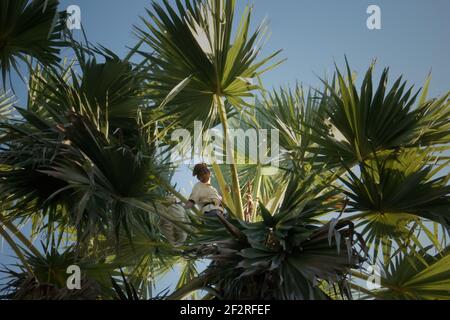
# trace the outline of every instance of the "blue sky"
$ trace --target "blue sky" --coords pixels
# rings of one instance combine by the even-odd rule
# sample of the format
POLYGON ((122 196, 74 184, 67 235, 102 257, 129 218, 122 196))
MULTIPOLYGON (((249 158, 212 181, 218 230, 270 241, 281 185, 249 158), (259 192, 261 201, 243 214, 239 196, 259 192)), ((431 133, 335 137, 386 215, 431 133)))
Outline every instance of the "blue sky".
MULTIPOLYGON (((434 96, 441 94, 450 88, 450 1, 446 0, 370 0, 278 0, 259 0, 252 2, 244 0, 237 0, 239 12, 249 3, 254 3, 254 26, 267 16, 270 22, 270 38, 263 50, 262 56, 283 48, 282 57, 289 59, 284 64, 266 74, 263 78, 265 84, 268 88, 295 84, 297 81, 307 85, 319 86, 318 77, 333 73, 334 61, 342 68, 345 54, 348 58, 353 70, 362 75, 373 59, 377 59, 377 72, 381 71, 383 67, 390 66, 392 79, 402 74, 410 83, 420 87, 431 70, 433 78, 430 94, 434 96), (366 10, 370 4, 378 5, 381 9, 382 30, 369 30, 366 26, 367 15, 366 10)), ((60 6, 62 10, 73 4, 80 6, 83 25, 91 42, 101 44, 123 57, 127 51, 126 47, 135 45, 137 40, 133 32, 133 25, 143 26, 140 17, 146 17, 145 8, 150 8, 151 0, 62 0, 60 6)), ((20 86, 18 78, 14 77, 20 104, 24 104, 24 89, 20 86)))
MULTIPOLYGON (((429 95, 439 95, 450 89, 450 1, 446 0, 368 0, 256 0, 254 4, 254 17, 255 25, 265 17, 269 17, 271 36, 263 52, 267 54, 279 49, 283 49, 282 57, 289 59, 283 65, 265 75, 263 79, 266 87, 275 87, 294 84, 298 81, 306 85, 319 86, 318 76, 332 73, 335 61, 341 67, 344 62, 344 54, 348 57, 352 68, 360 75, 366 70, 372 60, 376 57, 378 73, 385 66, 391 67, 391 79, 402 74, 411 83, 420 87, 431 70, 433 77, 429 95), (366 26, 368 15, 365 10, 371 4, 378 5, 381 9, 382 30, 368 30, 366 26)), ((150 0, 62 0, 61 10, 74 3, 81 8, 82 21, 89 40, 94 43, 100 43, 115 52, 120 56, 124 55, 127 47, 133 46, 137 41, 132 31, 135 24, 142 25, 139 16, 145 16, 145 8, 150 8, 150 0)), ((19 105, 25 105, 25 91, 15 76, 14 81, 17 85, 19 105)), ((4 248, 0 253, 0 264, 7 262, 6 255, 11 253, 4 248)), ((241 0, 237 0, 239 11, 249 2, 241 0)))
MULTIPOLYGON (((346 54, 352 67, 360 73, 364 72, 373 58, 377 58, 379 68, 390 65, 393 75, 405 74, 405 78, 418 85, 422 84, 429 71, 433 70, 433 85, 430 94, 439 94, 449 89, 450 79, 450 1, 446 0, 370 0, 346 0, 342 1, 328 0, 256 0, 254 4, 254 18, 255 24, 267 16, 270 21, 271 37, 264 50, 267 54, 280 48, 284 50, 283 55, 289 60, 263 78, 268 87, 290 84, 300 81, 306 84, 318 85, 317 75, 321 76, 326 72, 332 72, 334 60, 341 66, 346 54), (367 15, 366 10, 371 3, 381 7, 382 30, 368 30, 366 26, 367 15)), ((82 21, 92 42, 99 42, 116 52, 124 54, 126 46, 130 46, 137 42, 132 33, 134 23, 142 26, 139 17, 145 15, 144 8, 150 8, 150 0, 134 0, 130 1, 116 0, 62 0, 62 8, 72 4, 80 5, 82 15, 82 21)), ((237 0, 241 10, 249 1, 237 0)))

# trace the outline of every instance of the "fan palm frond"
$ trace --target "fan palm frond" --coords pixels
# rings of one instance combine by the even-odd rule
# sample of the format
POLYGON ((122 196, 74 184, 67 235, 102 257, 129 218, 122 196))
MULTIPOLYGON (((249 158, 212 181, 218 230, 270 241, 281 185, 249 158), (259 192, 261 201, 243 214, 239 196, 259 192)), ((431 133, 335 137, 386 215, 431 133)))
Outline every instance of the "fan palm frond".
POLYGON ((398 158, 378 159, 368 162, 360 166, 360 177, 351 170, 347 171, 350 177, 341 179, 348 189, 345 193, 351 200, 350 204, 353 210, 365 213, 382 215, 387 214, 410 214, 441 223, 448 228, 450 215, 449 196, 450 188, 447 184, 450 175, 439 175, 445 164, 434 168, 425 161, 423 156, 413 150, 401 154, 398 158))
POLYGON ((323 98, 329 106, 321 125, 316 127, 310 139, 318 145, 312 147, 311 151, 321 156, 323 163, 339 165, 343 162, 348 166, 352 166, 356 163, 372 157, 376 153, 406 147, 433 146, 448 143, 449 131, 447 120, 450 113, 449 92, 438 99, 427 101, 424 96, 419 100, 419 104, 415 107, 419 92, 414 92, 413 87, 407 88, 407 84, 401 77, 397 79, 390 89, 387 88, 389 68, 383 70, 377 89, 373 88, 372 80, 373 66, 369 68, 361 85, 360 93, 358 93, 353 75, 347 62, 347 75, 346 80, 338 68, 333 86, 324 81, 326 88, 323 98))
MULTIPOLYGON (((429 250, 412 250, 407 253, 400 252, 386 265, 381 269, 381 274, 377 274, 380 279, 380 288, 366 292, 367 295, 376 299, 385 300, 447 300, 450 289, 450 271, 449 267, 450 259, 448 248, 434 255, 427 252, 429 250)), ((367 275, 357 274, 357 278, 368 279, 367 275)))
POLYGON ((258 44, 265 32, 265 24, 261 25, 254 33, 250 33, 251 8, 247 7, 238 28, 234 32, 236 37, 232 39, 235 16, 235 1, 212 0, 204 1, 187 1, 184 6, 181 1, 176 0, 176 10, 165 1, 163 6, 153 1, 153 11, 147 11, 150 21, 143 19, 146 28, 136 28, 143 40, 154 50, 153 54, 141 53, 153 63, 151 88, 161 95, 161 100, 168 95, 169 91, 188 78, 188 83, 171 104, 170 112, 180 113, 183 123, 205 120, 209 117, 214 121, 214 117, 218 115, 217 107, 214 103, 214 95, 225 97, 234 107, 239 108, 248 104, 242 99, 251 96, 251 92, 259 87, 255 84, 251 84, 252 80, 263 72, 262 67, 267 64, 278 52, 260 61, 256 61, 260 51, 258 44))
POLYGON ((62 23, 59 19, 58 7, 59 1, 55 0, 42 1, 36 0, 3 0, 0 5, 0 65, 4 88, 6 85, 6 81, 12 69, 20 74, 19 60, 28 63, 28 57, 34 58, 44 65, 55 65, 60 61, 59 54, 60 48, 65 42, 61 40, 62 23))
POLYGON ((2 92, 0 89, 0 120, 4 120, 8 118, 10 115, 13 109, 12 107, 14 102, 14 97, 6 92, 2 92))
POLYGON ((79 257, 74 247, 70 246, 61 251, 53 245, 50 247, 43 246, 43 254, 37 255, 30 253, 26 253, 26 261, 33 271, 31 275, 22 264, 17 264, 14 269, 6 268, 0 271, 5 274, 4 281, 2 288, 2 298, 10 299, 43 300, 95 300, 102 296, 107 297, 113 295, 109 285, 109 279, 108 274, 114 275, 114 270, 117 266, 105 264, 98 260, 79 257), (67 280, 70 275, 67 271, 69 266, 78 266, 81 272, 80 277, 81 290, 72 290, 67 287, 67 280))

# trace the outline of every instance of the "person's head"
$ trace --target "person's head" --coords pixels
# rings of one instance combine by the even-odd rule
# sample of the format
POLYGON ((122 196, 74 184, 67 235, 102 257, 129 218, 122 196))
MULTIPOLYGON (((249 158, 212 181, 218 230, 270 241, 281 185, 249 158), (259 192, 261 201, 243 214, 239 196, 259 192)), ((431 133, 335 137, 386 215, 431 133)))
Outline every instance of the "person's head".
POLYGON ((208 164, 203 163, 201 164, 197 164, 194 168, 193 172, 193 176, 196 176, 198 180, 202 182, 202 183, 206 183, 210 180, 211 174, 211 173, 207 165, 208 164))

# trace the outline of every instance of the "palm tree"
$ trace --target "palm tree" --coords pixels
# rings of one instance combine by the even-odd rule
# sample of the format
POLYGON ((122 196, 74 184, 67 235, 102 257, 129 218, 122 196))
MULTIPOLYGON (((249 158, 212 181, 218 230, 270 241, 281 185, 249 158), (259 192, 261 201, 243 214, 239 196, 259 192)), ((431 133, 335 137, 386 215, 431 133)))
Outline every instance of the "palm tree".
MULTIPOLYGON (((380 275, 380 287, 372 291, 362 291, 369 296, 367 297, 385 300, 418 300, 423 299, 434 300, 441 299, 448 300, 449 274, 448 262, 449 256, 447 252, 441 251, 434 255, 426 252, 428 250, 419 250, 412 248, 411 250, 397 254, 390 262, 385 264, 380 275)), ((367 278, 367 275, 361 274, 360 278, 367 278)))
MULTIPOLYGON (((1 222, 16 235, 26 239, 14 226, 13 222, 25 223, 31 220, 33 224, 33 234, 39 234, 45 230, 48 234, 61 233, 71 238, 68 244, 75 244, 78 254, 93 256, 97 261, 115 256, 114 265, 129 268, 135 273, 158 269, 174 249, 167 245, 166 236, 173 239, 173 229, 170 234, 163 233, 162 222, 170 221, 182 230, 186 228, 181 221, 175 221, 164 199, 164 194, 156 184, 156 177, 165 177, 169 166, 156 159, 155 137, 159 135, 155 130, 157 110, 152 110, 141 84, 145 79, 145 71, 139 66, 134 67, 126 60, 120 60, 115 56, 105 55, 106 62, 99 64, 94 57, 84 57, 84 49, 75 44, 74 48, 80 68, 80 75, 71 65, 58 71, 52 68, 38 67, 31 72, 29 84, 30 89, 27 109, 15 108, 21 117, 17 118, 7 117, 2 123, 2 201, 4 205, 1 222), (136 251, 139 246, 134 243, 139 238, 143 247, 148 242, 155 249, 136 251), (97 81, 101 81, 105 86, 97 87, 97 81), (129 239, 133 240, 131 251, 129 239), (115 252, 120 247, 121 255, 115 252)), ((35 279, 32 265, 6 232, 2 228, 2 234, 15 250, 30 274, 35 279)), ((34 255, 40 256, 39 250, 27 242, 34 255)), ((137 280, 146 282, 148 277, 141 277, 137 280)), ((167 265, 161 268, 167 270, 167 265)))
POLYGON ((55 66, 60 61, 59 52, 59 48, 64 45, 64 41, 61 41, 62 24, 60 23, 58 10, 59 0, 53 0, 42 1, 36 0, 21 0, 17 1, 11 0, 6 0, 1 2, 0 7, 1 11, 0 20, 0 56, 3 86, 6 87, 6 81, 11 72, 11 68, 20 74, 19 60, 30 64, 29 58, 33 58, 43 64, 55 66))
MULTIPOLYGON (((375 89, 372 63, 359 87, 347 61, 345 74, 338 67, 332 80, 323 79, 323 88, 283 88, 269 92, 254 80, 276 64, 269 64, 277 53, 259 61, 259 42, 264 36, 264 25, 250 34, 251 7, 246 8, 238 28, 234 30, 235 0, 177 1, 175 5, 154 3, 142 28, 136 28, 140 42, 122 59, 104 47, 82 44, 69 37, 67 44, 74 57, 59 65, 52 36, 30 51, 0 45, 3 79, 16 57, 33 56, 39 63, 29 63, 27 104, 19 108, 10 93, 0 93, 0 234, 17 255, 18 264, 4 268, 3 298, 15 299, 179 299, 206 292, 205 299, 449 299, 448 237, 450 217, 447 152, 450 135, 450 92, 438 98, 428 99, 429 78, 420 94, 400 79, 389 85, 387 68, 383 72, 375 89), (203 120, 207 129, 221 125, 225 138, 232 128, 277 129, 280 136, 279 170, 261 162, 227 166, 214 163, 215 183, 220 186, 230 218, 206 218, 182 209, 170 195, 186 201, 170 180, 176 167, 167 161, 167 153, 173 146, 166 133, 179 128, 190 128, 195 120, 203 120), (176 265, 183 268, 174 292, 154 293, 154 281, 176 265), (83 270, 82 290, 73 293, 65 288, 66 267, 76 264, 83 270), (373 278, 372 269, 380 270, 378 288, 369 288, 364 283, 373 278), (31 225, 31 235, 20 232, 23 225, 31 225), (199 270, 198 261, 210 260, 208 267, 199 270), (230 181, 233 195, 224 194, 230 181), (154 52, 148 53, 142 45, 147 43, 154 52), (39 247, 33 243, 38 236, 43 242, 39 247)), ((18 27, 39 6, 37 2, 19 1, 17 6, 6 0, 3 4, 18 27)), ((33 24, 27 24, 7 34, 9 45, 16 36, 32 43, 40 35, 33 24)), ((230 141, 225 140, 227 153, 246 160, 245 149, 230 150, 230 141)), ((47 9, 56 12, 58 3, 49 1, 47 9)), ((50 12, 41 26, 49 27, 50 12)))
POLYGON ((223 128, 225 140, 225 149, 230 162, 230 169, 232 181, 233 214, 243 220, 243 208, 241 190, 234 158, 234 153, 229 139, 228 118, 234 112, 243 112, 245 107, 249 105, 245 98, 251 97, 253 91, 260 87, 252 83, 264 72, 276 65, 265 66, 279 53, 279 51, 258 62, 258 56, 261 50, 258 43, 263 40, 265 29, 264 23, 253 33, 249 32, 252 9, 247 7, 236 30, 233 30, 236 0, 185 1, 185 5, 176 0, 177 12, 164 0, 165 11, 158 3, 153 2, 153 12, 147 11, 151 21, 143 20, 146 28, 137 28, 138 33, 143 41, 155 51, 151 53, 142 52, 143 56, 149 59, 153 65, 150 88, 156 91, 163 99, 175 86, 183 86, 182 90, 171 103, 168 112, 178 114, 183 121, 183 125, 188 128, 193 126, 194 121, 203 121, 214 126, 218 117, 223 128), (235 33, 234 40, 231 36, 235 33))

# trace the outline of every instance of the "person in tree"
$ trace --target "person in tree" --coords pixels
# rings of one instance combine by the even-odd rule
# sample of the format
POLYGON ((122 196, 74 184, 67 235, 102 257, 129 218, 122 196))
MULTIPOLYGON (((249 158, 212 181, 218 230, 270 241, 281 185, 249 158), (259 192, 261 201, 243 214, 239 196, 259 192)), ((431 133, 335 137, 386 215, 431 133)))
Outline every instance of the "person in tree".
POLYGON ((207 217, 213 217, 224 214, 224 209, 222 203, 222 198, 219 193, 211 184, 211 173, 208 167, 205 163, 195 165, 193 172, 193 176, 197 177, 199 181, 193 188, 192 192, 186 205, 187 208, 191 208, 196 205, 200 208, 201 212, 207 217))

